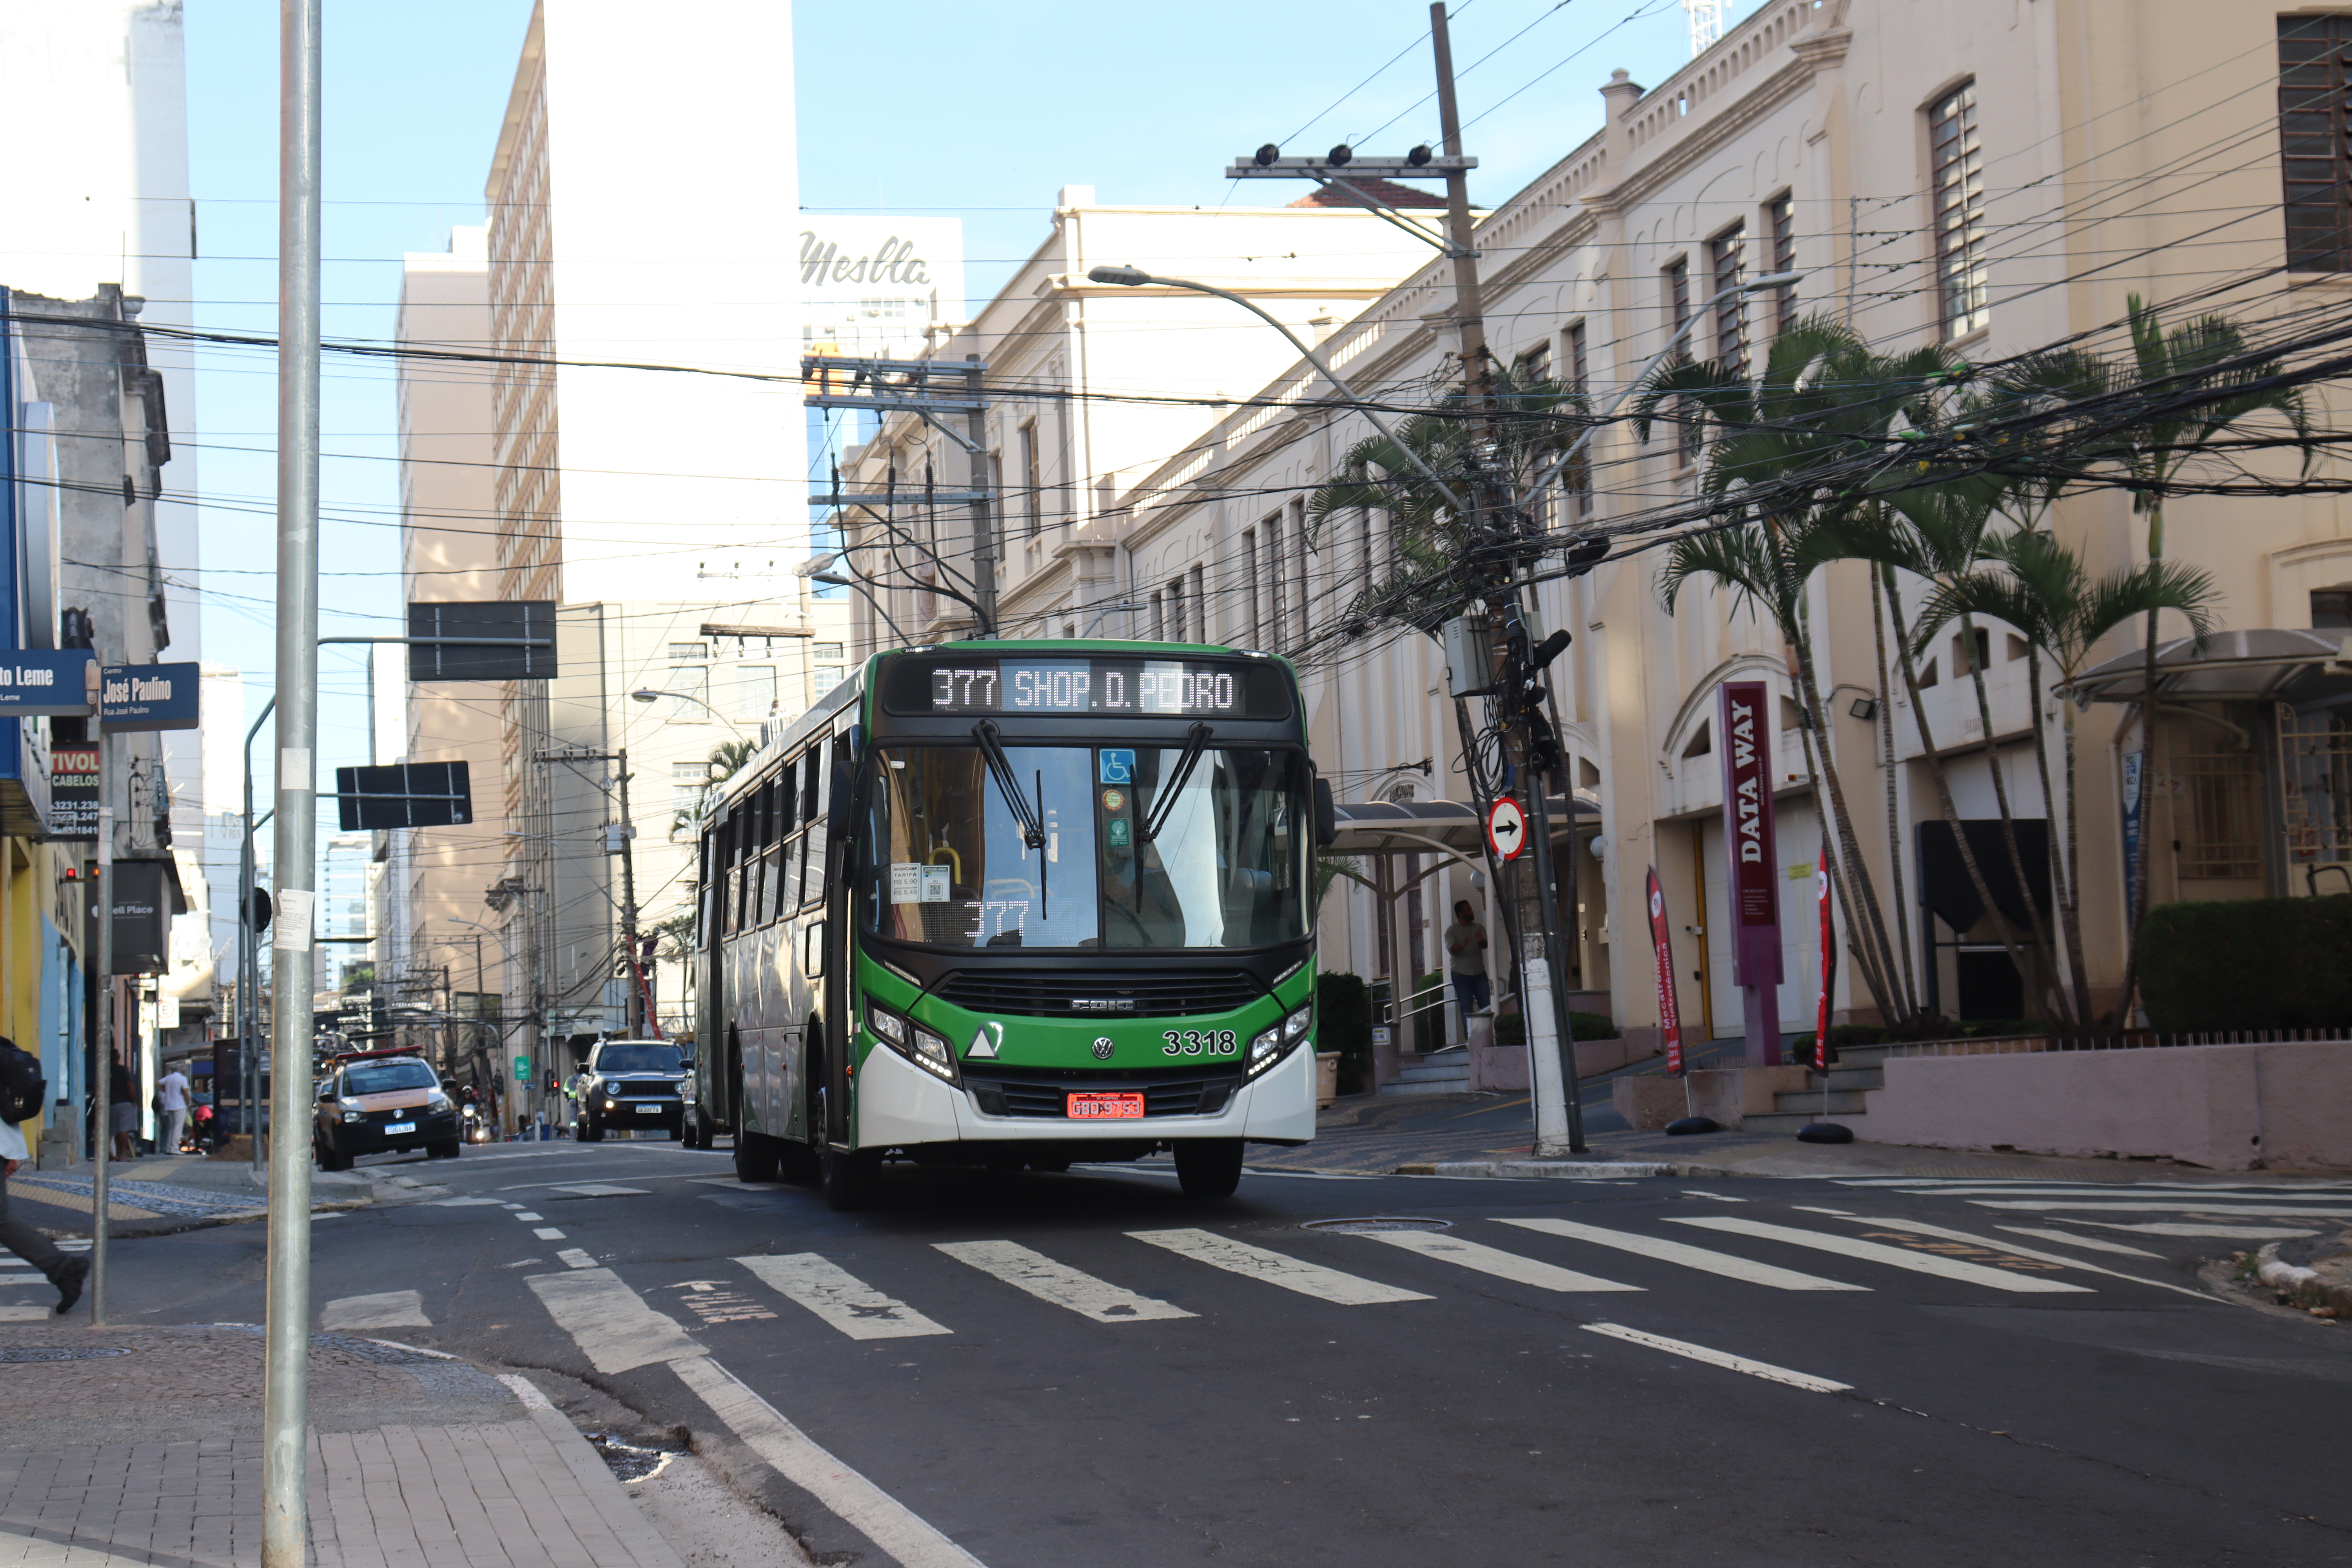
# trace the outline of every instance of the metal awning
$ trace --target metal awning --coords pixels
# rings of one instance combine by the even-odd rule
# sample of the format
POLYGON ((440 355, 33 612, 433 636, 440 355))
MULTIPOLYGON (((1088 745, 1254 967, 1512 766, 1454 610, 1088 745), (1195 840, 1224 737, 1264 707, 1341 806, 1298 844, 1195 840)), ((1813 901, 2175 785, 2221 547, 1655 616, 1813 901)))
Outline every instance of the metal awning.
MULTIPOLYGON (((1475 858, 1483 854, 1484 814, 1471 804, 1449 801, 1341 804, 1337 806, 1338 838, 1325 853, 1352 856, 1390 856, 1443 851, 1475 858)), ((1581 797, 1549 796, 1548 801, 1554 841, 1564 841, 1580 826, 1598 826, 1601 815, 1597 803, 1581 797)))
MULTIPOLYGON (((2336 628, 2310 629, 2252 628, 2211 633, 2200 648, 2191 637, 2159 644, 2157 661, 2158 696, 2167 701, 2272 700, 2287 696, 2287 688, 2307 679, 2352 675, 2352 632, 2336 628)), ((2076 677, 2070 686, 2081 700, 2091 701, 2130 702, 2141 700, 2145 683, 2145 653, 2137 650, 2108 659, 2076 677)))

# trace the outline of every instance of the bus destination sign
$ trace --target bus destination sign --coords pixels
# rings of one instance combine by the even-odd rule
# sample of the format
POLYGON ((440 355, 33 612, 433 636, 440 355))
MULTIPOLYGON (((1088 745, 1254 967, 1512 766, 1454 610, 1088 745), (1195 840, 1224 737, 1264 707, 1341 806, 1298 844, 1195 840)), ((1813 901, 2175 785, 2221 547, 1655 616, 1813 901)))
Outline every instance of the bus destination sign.
POLYGON ((940 715, 1090 715, 1279 721, 1289 716, 1289 702, 1277 669, 1265 665, 1170 659, 1024 658, 911 663, 901 666, 889 705, 895 712, 940 715))

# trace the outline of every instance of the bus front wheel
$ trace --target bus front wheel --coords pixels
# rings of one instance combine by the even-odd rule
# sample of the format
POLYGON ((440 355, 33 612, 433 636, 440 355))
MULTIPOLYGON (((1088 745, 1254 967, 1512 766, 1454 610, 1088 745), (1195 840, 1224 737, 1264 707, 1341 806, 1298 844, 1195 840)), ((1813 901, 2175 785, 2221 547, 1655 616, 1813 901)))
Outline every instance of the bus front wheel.
POLYGON ((1189 1197, 1200 1199, 1223 1198, 1234 1194, 1242 1171, 1244 1152, 1241 1139, 1179 1141, 1174 1144, 1174 1159, 1182 1192, 1189 1197))
POLYGON ((850 1212, 865 1208, 873 1202, 878 1185, 882 1150, 835 1151, 827 1147, 819 1153, 821 1192, 829 1208, 837 1212, 850 1212))

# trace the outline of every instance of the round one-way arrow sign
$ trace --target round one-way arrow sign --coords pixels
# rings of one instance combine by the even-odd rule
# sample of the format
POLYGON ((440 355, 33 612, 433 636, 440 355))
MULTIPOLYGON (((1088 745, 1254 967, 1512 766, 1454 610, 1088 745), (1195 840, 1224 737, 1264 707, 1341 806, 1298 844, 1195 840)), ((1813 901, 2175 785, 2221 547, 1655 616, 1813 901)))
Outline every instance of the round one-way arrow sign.
POLYGON ((1496 800, 1489 810, 1486 821, 1486 834, 1494 853, 1506 861, 1515 858, 1525 848, 1527 834, 1524 812, 1516 801, 1504 796, 1496 800))

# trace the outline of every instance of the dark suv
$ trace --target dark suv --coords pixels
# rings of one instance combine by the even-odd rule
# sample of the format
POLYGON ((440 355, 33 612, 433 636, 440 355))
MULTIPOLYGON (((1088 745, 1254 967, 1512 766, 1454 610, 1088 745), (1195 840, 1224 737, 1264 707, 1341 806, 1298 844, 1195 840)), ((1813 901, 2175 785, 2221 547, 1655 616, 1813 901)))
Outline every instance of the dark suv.
POLYGON ((599 1142, 606 1131, 661 1127, 675 1140, 682 1134, 682 1091, 685 1071, 680 1047, 664 1041, 613 1040, 597 1044, 575 1084, 574 1127, 579 1142, 599 1142))
POLYGON ((457 1107, 423 1058, 408 1053, 381 1052, 336 1058, 321 1087, 314 1115, 314 1150, 320 1168, 330 1171, 347 1171, 359 1154, 424 1149, 434 1158, 457 1158, 460 1150, 457 1107))

